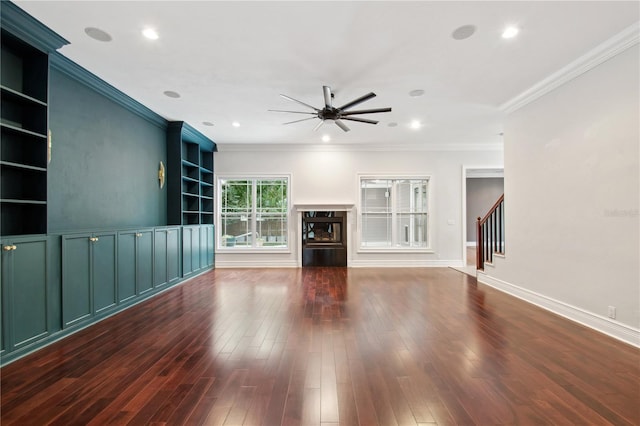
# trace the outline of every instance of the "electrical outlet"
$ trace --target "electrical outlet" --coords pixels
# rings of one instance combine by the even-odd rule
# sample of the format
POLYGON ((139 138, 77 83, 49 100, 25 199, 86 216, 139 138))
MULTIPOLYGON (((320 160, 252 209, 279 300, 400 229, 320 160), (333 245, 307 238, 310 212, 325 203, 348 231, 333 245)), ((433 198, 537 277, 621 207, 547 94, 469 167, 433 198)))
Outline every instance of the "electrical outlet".
POLYGON ((614 319, 616 318, 616 308, 613 306, 609 306, 608 309, 608 317, 614 319))

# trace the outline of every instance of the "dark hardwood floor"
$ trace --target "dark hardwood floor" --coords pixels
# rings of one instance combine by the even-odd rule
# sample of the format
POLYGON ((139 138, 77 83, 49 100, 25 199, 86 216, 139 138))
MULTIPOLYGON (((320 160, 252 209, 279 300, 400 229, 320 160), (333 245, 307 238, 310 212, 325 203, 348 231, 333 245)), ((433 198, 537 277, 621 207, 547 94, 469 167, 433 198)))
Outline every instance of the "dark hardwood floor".
POLYGON ((302 269, 217 269, 11 364, 1 369, 1 425, 147 424, 152 425, 210 424, 215 425, 418 425, 437 424, 484 425, 640 424, 640 354, 639 350, 482 285, 466 274, 445 268, 389 269, 306 268, 302 269))

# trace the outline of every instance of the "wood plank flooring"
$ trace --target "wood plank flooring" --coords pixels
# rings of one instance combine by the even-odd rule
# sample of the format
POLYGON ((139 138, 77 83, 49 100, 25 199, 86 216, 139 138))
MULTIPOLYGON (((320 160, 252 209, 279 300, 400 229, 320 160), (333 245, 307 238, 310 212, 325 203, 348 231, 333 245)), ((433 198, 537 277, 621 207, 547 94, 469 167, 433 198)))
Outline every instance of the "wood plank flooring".
POLYGON ((640 350, 624 344, 480 284, 471 276, 446 268, 387 269, 306 268, 300 269, 220 269, 211 271, 165 293, 2 368, 1 373, 1 425, 184 425, 487 425, 640 424, 640 350))

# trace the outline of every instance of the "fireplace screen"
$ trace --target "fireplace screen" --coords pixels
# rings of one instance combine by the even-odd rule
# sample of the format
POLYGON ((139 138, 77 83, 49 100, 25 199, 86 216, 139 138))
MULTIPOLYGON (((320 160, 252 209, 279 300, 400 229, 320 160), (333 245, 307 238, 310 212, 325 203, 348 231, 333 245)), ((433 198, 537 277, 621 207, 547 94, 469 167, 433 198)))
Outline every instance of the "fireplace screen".
POLYGON ((322 212, 309 211, 303 213, 303 245, 311 246, 314 245, 342 245, 343 241, 343 212, 324 211, 322 212))

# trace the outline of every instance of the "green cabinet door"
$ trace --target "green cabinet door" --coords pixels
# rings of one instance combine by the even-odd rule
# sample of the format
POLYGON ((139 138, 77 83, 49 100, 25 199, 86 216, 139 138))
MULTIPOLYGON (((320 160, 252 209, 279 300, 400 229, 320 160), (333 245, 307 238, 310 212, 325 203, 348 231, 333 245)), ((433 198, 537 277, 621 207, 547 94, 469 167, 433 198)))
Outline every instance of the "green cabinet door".
POLYGON ((91 253, 92 235, 88 234, 64 236, 62 238, 63 267, 62 272, 63 276, 62 287, 62 307, 63 327, 68 327, 83 319, 91 316, 92 312, 92 301, 93 297, 92 293, 91 272, 91 253))
POLYGON ((118 286, 118 296, 119 302, 124 302, 135 297, 137 293, 136 284, 136 233, 126 231, 118 234, 118 286))
POLYGON ((94 293, 94 312, 99 313, 107 309, 116 305, 117 299, 116 288, 117 284, 116 275, 116 233, 103 233, 101 234, 96 234, 92 247, 92 261, 93 269, 92 273, 94 293))
POLYGON ((205 268, 209 266, 208 255, 208 240, 209 240, 208 236, 209 226, 200 226, 200 246, 199 250, 200 254, 200 267, 205 268))
POLYGON ((169 228, 167 231, 166 252, 167 256, 167 274, 168 282, 172 283, 180 279, 180 264, 181 260, 180 251, 180 228, 169 228))
POLYGON ((167 270, 167 247, 168 233, 166 229, 156 229, 154 239, 155 237, 154 246, 155 247, 154 254, 154 286, 159 287, 168 283, 167 270))
POLYGON ((49 332, 49 327, 47 319, 47 242, 46 237, 15 238, 11 241, 2 241, 2 313, 3 317, 2 342, 2 350, 13 350, 46 336, 49 332))
POLYGON ((182 227, 182 260, 183 276, 185 277, 189 275, 194 271, 192 259, 192 227, 182 227))
POLYGON ((192 268, 194 272, 202 268, 200 261, 201 261, 200 256, 200 248, 201 250, 200 241, 200 232, 199 227, 193 227, 192 230, 192 242, 191 246, 192 264, 192 268))
POLYGON ((208 267, 215 267, 215 237, 214 226, 208 226, 208 230, 207 235, 208 235, 207 246, 207 255, 208 267))
POLYGON ((136 264, 138 288, 139 294, 145 293, 153 289, 153 264, 154 260, 153 255, 153 230, 146 230, 142 231, 138 231, 136 239, 136 264))

